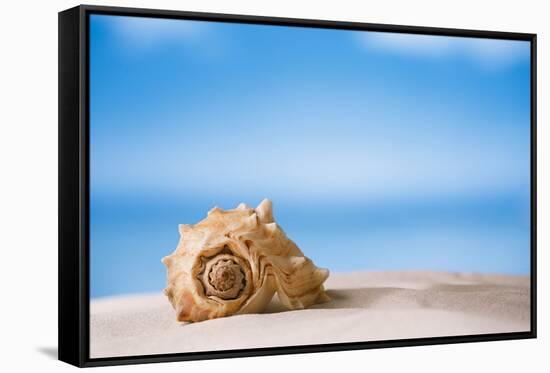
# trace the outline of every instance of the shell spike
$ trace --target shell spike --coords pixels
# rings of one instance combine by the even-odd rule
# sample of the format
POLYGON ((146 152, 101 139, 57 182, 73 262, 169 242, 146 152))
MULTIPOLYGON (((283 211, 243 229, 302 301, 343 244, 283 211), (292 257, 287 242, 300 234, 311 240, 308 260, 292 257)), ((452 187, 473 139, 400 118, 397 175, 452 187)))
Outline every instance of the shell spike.
POLYGON ((179 224, 178 227, 179 234, 183 236, 184 235, 192 230, 192 226, 188 224, 179 224))
POLYGON ((248 204, 243 203, 240 203, 237 207, 236 209, 239 210, 247 210, 251 208, 247 205, 248 204))
POLYGON ((259 222, 263 224, 265 224, 274 222, 274 220, 272 210, 272 202, 268 199, 264 199, 256 208, 255 210, 258 216, 259 222))
POLYGON ((215 206, 215 207, 208 211, 207 215, 210 215, 216 213, 220 213, 224 212, 224 210, 217 206, 215 206))
POLYGON ((270 236, 272 236, 276 234, 278 228, 277 223, 273 222, 274 223, 269 223, 264 225, 264 227, 267 231, 270 236))
POLYGON ((171 264, 173 259, 171 255, 167 256, 166 256, 161 259, 161 262, 165 265, 167 266, 171 264))

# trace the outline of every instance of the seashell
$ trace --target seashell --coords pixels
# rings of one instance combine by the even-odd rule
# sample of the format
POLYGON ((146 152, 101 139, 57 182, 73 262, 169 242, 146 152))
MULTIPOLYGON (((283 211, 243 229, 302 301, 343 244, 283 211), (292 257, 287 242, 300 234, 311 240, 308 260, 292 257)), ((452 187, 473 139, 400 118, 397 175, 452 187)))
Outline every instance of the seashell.
POLYGON ((209 211, 205 219, 194 225, 179 225, 180 240, 174 253, 163 258, 162 262, 167 266, 167 286, 164 291, 175 310, 178 321, 190 321, 194 322, 237 314, 258 313, 263 311, 276 293, 283 305, 290 310, 301 309, 330 300, 326 294, 323 285, 329 274, 328 270, 316 267, 274 221, 271 201, 265 199, 254 209, 242 203, 235 209, 225 211, 217 207, 209 211))

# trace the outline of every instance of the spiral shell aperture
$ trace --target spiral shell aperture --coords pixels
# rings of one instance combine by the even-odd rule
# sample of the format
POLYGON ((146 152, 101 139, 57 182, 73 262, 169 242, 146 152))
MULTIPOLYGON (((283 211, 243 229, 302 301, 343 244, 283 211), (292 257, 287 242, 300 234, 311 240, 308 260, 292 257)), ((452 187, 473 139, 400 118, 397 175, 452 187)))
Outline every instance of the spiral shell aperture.
POLYGON ((207 264, 203 275, 201 281, 207 296, 215 296, 225 300, 237 298, 240 293, 245 287, 247 283, 245 275, 245 271, 243 267, 236 258, 228 254, 221 254, 211 259, 207 264))
POLYGON ((276 293, 283 304, 289 309, 300 309, 329 300, 324 290, 323 283, 329 276, 328 270, 316 267, 286 235, 273 219, 271 200, 263 200, 255 209, 243 204, 232 210, 211 209, 205 219, 194 225, 179 225, 180 240, 174 253, 163 258, 162 262, 167 266, 167 286, 164 291, 176 311, 177 320, 194 322, 237 314, 262 312, 276 293))

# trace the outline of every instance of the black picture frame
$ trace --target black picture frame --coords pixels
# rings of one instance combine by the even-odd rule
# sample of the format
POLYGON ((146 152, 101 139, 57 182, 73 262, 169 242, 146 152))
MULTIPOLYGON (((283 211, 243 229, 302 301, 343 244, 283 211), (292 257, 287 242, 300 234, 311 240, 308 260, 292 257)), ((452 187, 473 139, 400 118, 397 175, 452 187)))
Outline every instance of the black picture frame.
POLYGON ((536 192, 536 93, 536 34, 471 30, 303 19, 283 18, 115 7, 81 5, 59 13, 59 68, 58 72, 59 92, 58 102, 59 106, 59 277, 58 322, 59 360, 81 367, 239 357, 395 347, 536 338, 537 325, 536 192), (89 37, 88 22, 90 14, 102 14, 259 24, 402 33, 474 37, 529 41, 531 45, 531 243, 531 331, 525 332, 458 336, 300 346, 249 349, 103 358, 89 358, 89 159, 88 155, 89 147, 89 37))

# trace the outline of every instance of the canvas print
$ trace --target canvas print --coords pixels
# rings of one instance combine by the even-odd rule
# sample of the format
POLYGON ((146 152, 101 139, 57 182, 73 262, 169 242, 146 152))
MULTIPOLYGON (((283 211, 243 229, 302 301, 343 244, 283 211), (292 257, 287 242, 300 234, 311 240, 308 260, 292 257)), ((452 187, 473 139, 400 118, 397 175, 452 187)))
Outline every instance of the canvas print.
POLYGON ((90 358, 96 358, 294 346, 520 332, 530 331, 530 140, 530 45, 528 41, 145 17, 91 14, 89 20, 89 153, 90 211, 89 338, 90 358))

